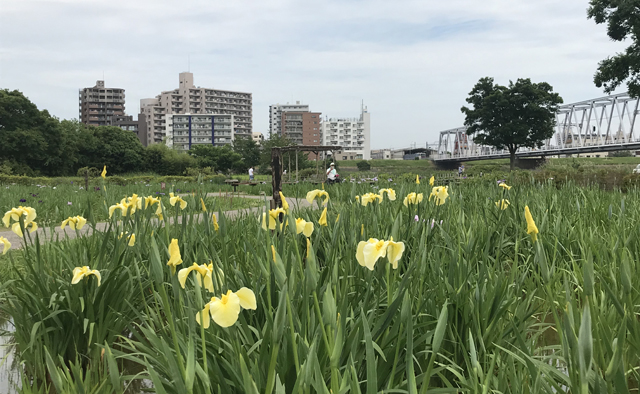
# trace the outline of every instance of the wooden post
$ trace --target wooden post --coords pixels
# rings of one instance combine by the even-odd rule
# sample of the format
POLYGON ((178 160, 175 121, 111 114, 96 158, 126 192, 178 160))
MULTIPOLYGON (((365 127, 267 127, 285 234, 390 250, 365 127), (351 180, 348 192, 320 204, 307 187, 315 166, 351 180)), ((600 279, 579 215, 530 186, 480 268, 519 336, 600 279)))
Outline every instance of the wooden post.
POLYGON ((84 182, 85 180, 85 191, 88 191, 89 174, 89 170, 87 168, 85 171, 84 182))
MULTIPOLYGON (((290 152, 288 155, 288 172, 287 181, 290 181, 291 177, 291 161, 290 152)), ((296 151, 297 153, 297 150, 296 151)))
POLYGON ((296 148, 296 184, 298 181, 298 151, 296 148))
POLYGON ((272 161, 271 165, 272 169, 272 207, 282 207, 282 202, 281 202, 279 193, 281 190, 282 159, 280 148, 274 147, 272 150, 272 161))
POLYGON ((318 155, 316 153, 316 178, 319 182, 320 181, 319 177, 318 162, 318 155))

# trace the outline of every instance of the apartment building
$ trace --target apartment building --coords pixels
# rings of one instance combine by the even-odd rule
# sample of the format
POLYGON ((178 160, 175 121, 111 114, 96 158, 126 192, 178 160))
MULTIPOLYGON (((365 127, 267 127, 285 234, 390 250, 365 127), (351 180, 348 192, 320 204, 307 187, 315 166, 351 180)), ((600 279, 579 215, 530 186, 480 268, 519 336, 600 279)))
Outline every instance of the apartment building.
POLYGON ((103 80, 97 80, 95 87, 86 88, 79 90, 79 118, 80 122, 88 125, 101 126, 109 126, 114 125, 114 118, 118 116, 125 116, 125 90, 120 88, 106 88, 103 80))
POLYGON ((186 114, 197 115, 233 115, 233 138, 240 137, 252 138, 252 93, 230 91, 210 88, 195 87, 193 73, 185 72, 179 74, 179 88, 169 91, 164 91, 154 98, 140 100, 141 113, 145 114, 147 119, 148 144, 161 142, 167 135, 168 123, 166 118, 170 115, 186 114))
POLYGON ((195 145, 209 145, 218 146, 231 144, 235 137, 234 133, 235 125, 235 115, 227 114, 219 115, 186 113, 188 114, 170 114, 166 115, 166 145, 178 150, 189 150, 195 145))
POLYGON ((118 116, 114 118, 114 126, 119 127, 124 130, 130 131, 136 134, 138 138, 143 146, 147 146, 147 127, 146 116, 143 114, 139 114, 137 119, 135 121, 131 115, 118 116))
POLYGON ((269 135, 282 134, 282 114, 290 111, 297 112, 310 112, 309 105, 300 104, 300 101, 296 101, 296 104, 277 104, 269 106, 269 135))
POLYGON ((260 145, 264 142, 264 137, 263 133, 259 132, 253 132, 252 135, 253 141, 260 145))
POLYGON ((371 158, 370 141, 370 114, 364 106, 358 118, 325 118, 321 126, 322 137, 323 145, 340 145, 343 149, 337 152, 332 152, 334 157, 338 160, 358 160, 356 159, 368 160, 371 158))
POLYGON ((147 135, 146 140, 148 145, 162 142, 166 135, 166 121, 165 116, 167 113, 167 109, 159 104, 159 99, 155 98, 148 99, 140 99, 140 115, 144 115, 146 122, 146 127, 147 135))

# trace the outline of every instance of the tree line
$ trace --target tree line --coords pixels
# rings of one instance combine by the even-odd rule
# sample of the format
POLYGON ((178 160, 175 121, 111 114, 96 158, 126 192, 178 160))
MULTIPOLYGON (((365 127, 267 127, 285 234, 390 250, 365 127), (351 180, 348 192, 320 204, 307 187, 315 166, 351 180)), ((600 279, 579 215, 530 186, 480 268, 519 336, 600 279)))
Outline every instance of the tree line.
MULTIPOLYGON (((49 114, 48 110, 41 110, 18 90, 0 90, 0 173, 16 175, 39 176, 72 176, 86 168, 101 169, 107 165, 110 174, 151 172, 161 175, 184 175, 192 171, 232 173, 244 173, 251 167, 259 167, 263 173, 269 171, 272 146, 286 146, 294 144, 286 138, 276 136, 264 142, 261 146, 251 139, 238 138, 229 146, 196 145, 188 153, 172 150, 162 143, 144 147, 134 133, 114 126, 91 126, 80 123, 76 120, 61 120, 49 114)), ((305 153, 299 156, 299 167, 304 168, 310 166, 305 153)))

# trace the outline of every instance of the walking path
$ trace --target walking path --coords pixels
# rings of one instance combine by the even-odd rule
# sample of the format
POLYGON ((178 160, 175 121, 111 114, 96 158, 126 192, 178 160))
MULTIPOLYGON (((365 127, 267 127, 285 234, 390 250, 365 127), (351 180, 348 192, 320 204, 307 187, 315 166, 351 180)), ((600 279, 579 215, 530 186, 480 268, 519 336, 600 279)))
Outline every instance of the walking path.
MULTIPOLYGON (((59 225, 52 229, 50 228, 39 228, 33 233, 28 235, 33 241, 37 234, 40 244, 49 241, 56 241, 67 238, 73 239, 80 235, 92 235, 93 229, 90 225, 85 225, 82 230, 73 230, 67 226, 65 229, 61 229, 59 225)), ((264 207, 259 205, 258 207, 247 208, 227 211, 222 212, 226 219, 231 219, 245 215, 261 213, 264 207)), ((12 249, 20 249, 24 247, 24 240, 11 231, 0 231, 0 236, 7 238, 12 245, 12 249)), ((311 206, 306 199, 299 199, 286 197, 286 200, 292 209, 306 208, 311 206)), ((95 225, 96 231, 101 232, 105 231, 111 223, 108 222, 100 222, 95 225)), ((265 200, 269 201, 273 198, 264 196, 243 195, 239 198, 245 198, 265 200)), ((208 193, 206 197, 220 197, 226 194, 214 193, 208 193)), ((199 221, 202 217, 201 213, 196 215, 199 221)), ((172 221, 173 217, 167 220, 172 221)), ((178 217, 179 221, 182 217, 178 217)))

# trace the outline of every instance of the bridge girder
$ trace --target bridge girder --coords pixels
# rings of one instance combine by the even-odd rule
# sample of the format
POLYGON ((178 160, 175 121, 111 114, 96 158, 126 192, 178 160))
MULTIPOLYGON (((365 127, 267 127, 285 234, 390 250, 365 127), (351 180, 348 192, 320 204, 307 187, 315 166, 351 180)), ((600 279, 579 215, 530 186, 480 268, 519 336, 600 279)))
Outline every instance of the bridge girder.
MULTIPOLYGON (((536 149, 528 148, 520 148, 516 154, 517 157, 546 156, 564 154, 574 154, 603 151, 604 152, 621 150, 640 149, 640 138, 636 137, 635 128, 640 99, 631 97, 627 92, 594 99, 562 105, 558 108, 554 135, 543 143, 542 147, 536 149)), ((474 143, 472 136, 466 136, 467 127, 458 127, 440 132, 437 153, 430 158, 435 161, 464 161, 489 159, 509 157, 508 151, 474 143)))

